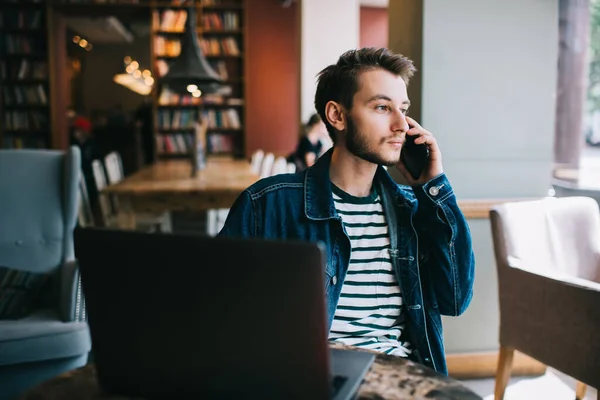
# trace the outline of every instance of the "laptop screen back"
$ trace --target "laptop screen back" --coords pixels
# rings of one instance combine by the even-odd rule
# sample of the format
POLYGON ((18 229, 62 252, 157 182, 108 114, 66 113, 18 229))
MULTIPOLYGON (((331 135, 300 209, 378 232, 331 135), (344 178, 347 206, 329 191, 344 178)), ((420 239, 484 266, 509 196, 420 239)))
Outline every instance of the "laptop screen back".
POLYGON ((106 391, 124 394, 155 397, 192 396, 206 398, 327 398, 329 391, 328 373, 329 367, 323 283, 323 251, 318 245, 308 243, 154 234, 86 228, 75 230, 75 250, 80 266, 99 381, 106 391))

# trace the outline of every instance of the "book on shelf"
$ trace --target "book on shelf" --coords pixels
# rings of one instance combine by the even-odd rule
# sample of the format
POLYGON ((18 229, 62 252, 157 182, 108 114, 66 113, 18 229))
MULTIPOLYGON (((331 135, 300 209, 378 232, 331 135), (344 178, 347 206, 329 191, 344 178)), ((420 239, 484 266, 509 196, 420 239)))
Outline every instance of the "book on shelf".
POLYGON ((47 115, 45 113, 33 111, 5 111, 4 114, 3 128, 7 131, 35 131, 39 132, 48 130, 49 122, 47 115))
MULTIPOLYGON (((219 56, 223 55, 228 56, 239 56, 241 53, 236 39, 232 37, 220 38, 208 38, 199 37, 199 43, 203 53, 207 56, 219 56)), ((173 38, 169 38, 158 35, 154 37, 154 51, 157 57, 175 57, 179 55, 181 51, 181 43, 179 39, 173 38)))
POLYGON ((179 55, 181 51, 181 45, 180 40, 176 39, 172 39, 161 36, 154 36, 154 51, 156 56, 163 57, 175 57, 179 55))
POLYGON ((120 5, 141 4, 147 4, 151 2, 148 0, 59 0, 59 4, 116 4, 120 5))
POLYGON ((175 106, 179 105, 184 106, 190 106, 195 105, 199 106, 203 105, 208 107, 212 105, 224 106, 228 105, 233 106, 242 106, 245 102, 240 98, 224 97, 220 95, 204 95, 198 98, 194 97, 190 94, 186 95, 182 95, 171 91, 168 87, 164 86, 159 94, 158 103, 159 106, 175 106))
POLYGON ((24 34, 8 34, 4 35, 0 35, 0 54, 15 55, 34 55, 32 56, 43 55, 45 52, 45 42, 36 38, 31 37, 24 34))
POLYGON ((20 80, 37 79, 43 80, 48 78, 48 64, 44 61, 32 61, 25 59, 20 60, 15 60, 15 62, 6 61, 4 62, 0 62, 0 78, 7 84, 6 80, 11 80, 16 81, 20 80))
POLYGON ((156 137, 157 145, 157 149, 160 154, 191 154, 194 147, 194 142, 193 135, 186 133, 172 133, 170 134, 159 135, 156 137))
POLYGON ((46 140, 38 136, 32 135, 5 135, 2 140, 2 148, 13 148, 17 149, 26 148, 44 148, 48 147, 46 140))
MULTIPOLYGON (((221 60, 210 60, 209 63, 215 72, 217 72, 223 81, 227 81, 229 78, 229 73, 225 62, 221 60)), ((167 74, 169 70, 169 64, 166 60, 162 59, 158 59, 155 63, 155 70, 158 76, 161 77, 167 74)))
POLYGON ((227 109, 218 110, 214 109, 202 110, 202 118, 205 118, 207 120, 209 129, 227 129, 238 130, 242 128, 238 112, 235 108, 231 108, 227 109))
POLYGON ((10 10, 7 10, 0 12, 0 29, 38 29, 42 27, 43 19, 43 15, 41 10, 25 10, 14 9, 10 10))
POLYGON ((217 132, 213 132, 208 137, 208 153, 231 153, 235 151, 235 143, 234 139, 231 135, 227 134, 222 134, 217 132))
POLYGON ((239 47, 237 41, 234 37, 218 38, 204 38, 199 38, 200 45, 204 53, 208 56, 218 56, 222 55, 233 56, 239 56, 240 52, 239 47))
POLYGON ((233 3, 230 1, 232 0, 226 0, 224 3, 223 0, 200 0, 200 4, 203 6, 217 6, 226 4, 240 4, 235 2, 233 3))
POLYGON ((185 6, 192 6, 196 5, 197 1, 198 0, 171 0, 170 5, 172 6, 176 6, 180 7, 185 6))
POLYGON ((187 12, 184 10, 177 10, 168 9, 160 11, 156 10, 153 13, 153 18, 152 25, 157 33, 166 32, 171 32, 180 33, 184 32, 185 28, 185 24, 187 20, 187 12))
POLYGON ((201 19, 201 23, 202 29, 207 30, 236 30, 240 28, 239 14, 236 12, 229 12, 217 13, 219 12, 208 12, 203 14, 201 19))
POLYGON ((8 107, 12 106, 31 105, 47 105, 48 103, 45 86, 41 84, 37 84, 33 85, 7 85, 2 88, 3 100, 3 104, 8 107))
POLYGON ((164 130, 190 129, 193 128, 198 118, 198 112, 193 109, 177 109, 173 110, 165 109, 160 109, 158 112, 158 125, 159 129, 164 130))

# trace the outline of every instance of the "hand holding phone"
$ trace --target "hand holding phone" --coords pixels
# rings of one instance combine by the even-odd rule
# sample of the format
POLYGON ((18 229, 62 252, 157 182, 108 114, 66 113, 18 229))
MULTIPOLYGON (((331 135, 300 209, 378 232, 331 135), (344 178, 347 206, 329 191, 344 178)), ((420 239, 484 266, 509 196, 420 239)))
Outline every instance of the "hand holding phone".
POLYGON ((418 135, 406 135, 406 139, 401 151, 400 159, 414 180, 418 180, 429 162, 429 147, 425 144, 414 144, 415 139, 419 137, 418 135))

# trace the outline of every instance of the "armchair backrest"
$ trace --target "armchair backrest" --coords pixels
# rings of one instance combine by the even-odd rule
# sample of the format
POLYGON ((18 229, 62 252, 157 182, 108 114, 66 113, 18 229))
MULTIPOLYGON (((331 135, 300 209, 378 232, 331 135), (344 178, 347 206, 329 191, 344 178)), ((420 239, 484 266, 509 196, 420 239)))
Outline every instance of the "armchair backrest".
POLYGON ((78 186, 80 178, 81 155, 78 147, 71 147, 68 151, 34 150, 0 150, 0 266, 37 272, 50 272, 66 262, 74 259, 73 238, 72 232, 76 224, 78 211, 78 186))
POLYGON ((600 214, 596 200, 585 197, 565 197, 563 198, 547 198, 540 200, 509 203, 498 206, 492 211, 492 227, 496 244, 498 272, 502 276, 502 270, 511 264, 539 273, 547 272, 563 274, 600 283, 600 214))

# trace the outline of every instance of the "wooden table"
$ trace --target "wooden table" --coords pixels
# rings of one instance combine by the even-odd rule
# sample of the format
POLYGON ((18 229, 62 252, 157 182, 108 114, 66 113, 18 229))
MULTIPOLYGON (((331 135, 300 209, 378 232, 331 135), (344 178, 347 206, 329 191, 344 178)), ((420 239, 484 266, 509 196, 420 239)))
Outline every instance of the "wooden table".
POLYGON ((158 214, 169 211, 205 211, 210 209, 229 208, 243 190, 257 181, 260 177, 252 171, 249 163, 245 160, 215 157, 209 158, 205 169, 198 172, 193 178, 191 164, 188 160, 176 160, 160 161, 150 166, 146 167, 117 184, 108 186, 103 192, 117 196, 120 208, 130 217, 128 224, 135 226, 135 214, 146 213, 158 214))
MULTIPOLYGON (((401 358, 377 353, 375 360, 358 391, 357 400, 403 399, 420 400, 479 400, 483 399, 457 381, 440 374, 424 366, 401 358)), ((19 400, 57 400, 62 399, 97 400, 125 400, 131 398, 115 395, 102 395, 97 382, 94 364, 71 371, 40 385, 23 395, 19 400)), ((342 349, 346 346, 334 346, 342 349)))

